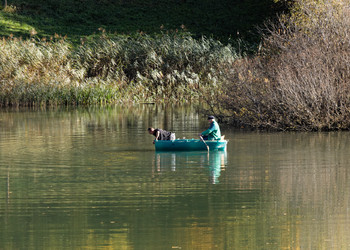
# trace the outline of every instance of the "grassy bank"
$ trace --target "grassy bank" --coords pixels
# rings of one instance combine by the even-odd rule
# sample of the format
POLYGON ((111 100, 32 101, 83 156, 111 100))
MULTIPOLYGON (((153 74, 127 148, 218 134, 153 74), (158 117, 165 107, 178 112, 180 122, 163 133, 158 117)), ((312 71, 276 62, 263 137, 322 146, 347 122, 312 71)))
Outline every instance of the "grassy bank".
MULTIPOLYGON (((205 100, 210 108, 210 112, 238 127, 248 127, 260 129, 317 131, 332 130, 345 130, 350 128, 350 48, 348 39, 350 35, 349 0, 318 1, 306 0, 286 1, 235 1, 236 7, 228 0, 213 1, 207 0, 201 2, 193 1, 118 1, 107 0, 95 1, 90 0, 72 1, 29 1, 13 1, 17 5, 1 12, 6 23, 1 26, 0 33, 10 37, 0 41, 0 105, 69 105, 138 102, 187 102, 205 100), (258 35, 250 35, 255 24, 259 24, 279 8, 274 2, 294 3, 289 16, 283 15, 258 35), (262 36, 262 41, 255 53, 242 56, 241 41, 254 47, 262 36), (253 22, 247 22, 248 14, 244 10, 250 9, 253 22), (26 39, 13 38, 11 34, 23 35, 26 39), (53 33, 68 34, 68 38, 64 39, 53 33), (212 38, 201 38, 204 33, 212 38), (99 28, 99 34, 93 34, 99 28)), ((243 51, 252 51, 248 45, 243 51)))
POLYGON ((254 48, 261 37, 256 31, 256 26, 275 15, 284 6, 272 0, 250 0, 246 1, 212 0, 197 1, 193 0, 153 0, 149 1, 79 0, 8 0, 8 6, 0 11, 0 35, 6 37, 0 43, 0 102, 2 106, 11 105, 38 105, 83 104, 125 102, 144 102, 195 101, 201 98, 204 90, 215 88, 223 76, 223 69, 238 57, 231 45, 222 45, 230 41, 237 46, 237 40, 243 40, 249 47, 237 47, 238 50, 254 48))
POLYGON ((167 102, 172 101, 185 102, 198 100, 200 91, 207 86, 216 84, 222 76, 224 65, 230 64, 238 57, 232 47, 223 45, 218 41, 211 39, 196 40, 185 33, 164 34, 160 36, 152 37, 147 35, 129 36, 117 36, 109 37, 103 31, 100 37, 86 41, 78 47, 58 36, 49 41, 32 39, 24 40, 15 38, 1 39, 0 44, 0 102, 1 106, 16 105, 30 105, 91 104, 125 102, 167 102))
POLYGON ((224 41, 238 38, 256 43, 259 39, 259 35, 256 31, 256 26, 261 24, 266 20, 274 17, 276 13, 283 9, 283 5, 271 0, 167 0, 150 0, 146 1, 138 0, 57 0, 8 0, 8 8, 0 12, 0 36, 8 36, 12 34, 17 37, 28 38, 33 31, 38 37, 51 37, 56 33, 63 36, 67 35, 68 39, 78 44, 81 37, 93 36, 101 26, 109 33, 124 34, 128 35, 141 32, 149 34, 159 33, 163 30, 175 30, 184 25, 194 38, 200 38, 204 36, 224 41))

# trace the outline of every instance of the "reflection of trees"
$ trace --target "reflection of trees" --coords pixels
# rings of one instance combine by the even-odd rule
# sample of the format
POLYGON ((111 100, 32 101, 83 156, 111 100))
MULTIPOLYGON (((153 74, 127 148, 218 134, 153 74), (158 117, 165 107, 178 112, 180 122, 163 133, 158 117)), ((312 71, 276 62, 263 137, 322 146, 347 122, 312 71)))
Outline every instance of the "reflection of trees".
POLYGON ((73 148, 87 147, 86 145, 94 144, 97 146, 101 143, 111 147, 120 145, 124 146, 129 143, 130 133, 138 136, 140 142, 151 142, 152 139, 146 132, 147 127, 152 126, 181 131, 183 124, 189 123, 198 124, 198 118, 191 108, 162 107, 158 106, 139 105, 137 106, 122 106, 98 108, 79 108, 75 109, 65 108, 60 108, 52 110, 39 110, 22 112, 22 110, 1 110, 0 131, 10 138, 9 140, 1 140, 1 146, 6 147, 6 151, 0 151, 0 164, 7 164, 6 160, 16 156, 25 154, 29 157, 34 156, 39 159, 46 158, 49 152, 51 157, 45 161, 64 164, 72 159, 71 153, 73 148), (12 136, 20 140, 11 140, 12 136))
POLYGON ((2 110, 0 124, 0 188, 4 191, 0 193, 0 248, 27 248, 39 249, 46 245, 54 245, 58 248, 68 248, 72 242, 78 246, 104 245, 101 240, 107 243, 118 242, 127 248, 127 233, 130 226, 130 207, 138 207, 138 198, 149 200, 150 193, 140 191, 139 184, 135 182, 135 175, 140 175, 140 183, 147 183, 149 172, 141 173, 133 173, 130 169, 130 164, 141 159, 147 146, 145 142, 149 141, 148 148, 153 149, 152 140, 146 132, 147 127, 154 126, 180 130, 184 123, 191 122, 198 125, 197 117, 191 108, 142 106, 89 108, 42 110, 24 110, 2 110), (103 237, 95 242, 90 238, 80 237, 88 233, 94 234, 101 230, 103 237), (141 156, 134 154, 138 148, 141 156), (71 239, 64 242, 59 239, 71 239), (10 239, 16 239, 13 243, 10 239))
POLYGON ((296 248, 319 249, 345 249, 350 241, 350 237, 347 232, 350 228, 350 220, 348 214, 350 187, 347 183, 349 174, 348 164, 350 156, 348 152, 350 135, 346 133, 301 133, 257 134, 242 134, 238 136, 236 143, 230 143, 235 147, 230 149, 236 154, 230 154, 231 163, 234 162, 234 167, 230 164, 225 173, 226 180, 221 179, 229 188, 245 192, 245 190, 257 190, 261 193, 258 204, 259 208, 245 223, 241 224, 242 230, 248 225, 253 225, 258 234, 253 237, 259 241, 266 242, 272 247, 298 249, 296 248))
POLYGON ((155 249, 159 246, 180 247, 184 249, 262 249, 299 249, 346 249, 350 241, 349 231, 350 219, 348 210, 350 193, 349 176, 349 135, 345 133, 296 134, 244 133, 225 134, 230 139, 227 155, 203 152, 189 153, 154 153, 150 136, 143 131, 150 126, 169 128, 180 134, 193 134, 199 127, 198 117, 189 109, 136 106, 130 107, 97 108, 32 112, 1 112, 0 135, 0 249, 40 249, 54 247, 58 249, 111 247, 129 249, 155 249))

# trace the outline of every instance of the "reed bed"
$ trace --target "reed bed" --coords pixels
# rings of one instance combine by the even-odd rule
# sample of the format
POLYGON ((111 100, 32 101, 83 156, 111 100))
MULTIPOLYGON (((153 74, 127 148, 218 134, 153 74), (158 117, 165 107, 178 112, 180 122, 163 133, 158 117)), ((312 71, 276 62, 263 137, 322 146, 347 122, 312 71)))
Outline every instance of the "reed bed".
POLYGON ((230 64, 239 57, 231 47, 223 45, 219 41, 204 38, 197 40, 186 34, 165 34, 153 37, 147 35, 125 36, 107 36, 103 30, 101 36, 88 41, 82 41, 81 46, 74 46, 64 39, 58 36, 48 41, 32 39, 24 40, 13 38, 0 40, 0 106, 21 105, 68 105, 97 104, 127 102, 163 102, 178 101, 182 102, 195 101, 199 99, 201 90, 213 82, 222 77, 224 65, 230 64))

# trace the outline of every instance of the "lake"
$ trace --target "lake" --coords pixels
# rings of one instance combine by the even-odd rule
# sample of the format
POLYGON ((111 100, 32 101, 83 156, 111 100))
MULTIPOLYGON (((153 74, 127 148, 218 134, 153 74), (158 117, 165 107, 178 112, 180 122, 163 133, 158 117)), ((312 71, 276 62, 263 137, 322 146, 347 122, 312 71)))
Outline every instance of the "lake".
POLYGON ((350 249, 350 134, 346 132, 318 133, 273 133, 236 130, 221 124, 221 131, 229 141, 226 152, 155 152, 152 136, 147 133, 147 128, 152 126, 174 131, 177 138, 195 138, 209 126, 205 115, 190 107, 167 107, 151 105, 125 107, 118 106, 108 107, 33 109, 0 109, 0 249, 350 249))

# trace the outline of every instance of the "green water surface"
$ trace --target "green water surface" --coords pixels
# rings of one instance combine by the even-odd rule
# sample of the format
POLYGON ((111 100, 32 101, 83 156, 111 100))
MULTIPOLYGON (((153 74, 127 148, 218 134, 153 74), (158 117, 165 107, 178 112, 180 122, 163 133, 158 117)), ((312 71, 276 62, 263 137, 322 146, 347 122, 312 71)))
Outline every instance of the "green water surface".
POLYGON ((151 126, 162 128, 175 132, 177 137, 195 138, 208 127, 206 116, 189 107, 158 107, 151 104, 130 107, 78 108, 60 108, 44 110, 22 109, 0 109, 0 249, 350 249, 350 137, 348 132, 330 133, 265 133, 241 131, 222 125, 222 132, 230 142, 225 152, 155 152, 152 137, 146 130, 151 126))

